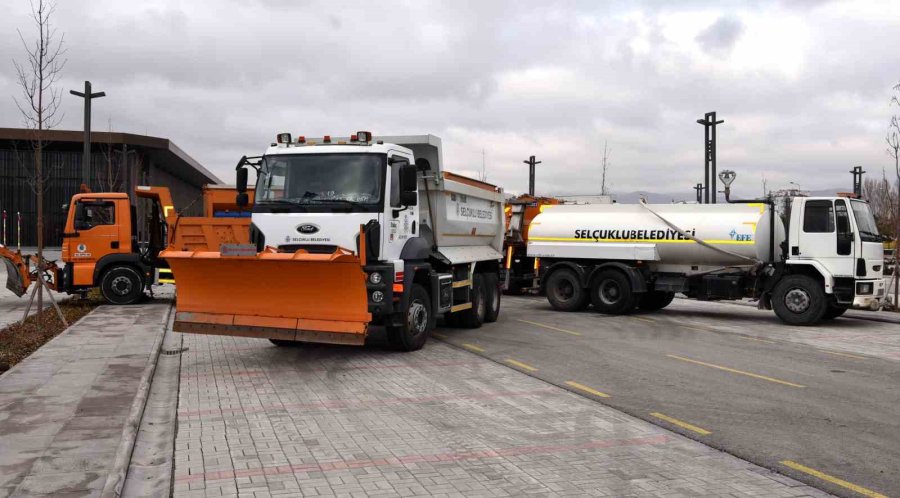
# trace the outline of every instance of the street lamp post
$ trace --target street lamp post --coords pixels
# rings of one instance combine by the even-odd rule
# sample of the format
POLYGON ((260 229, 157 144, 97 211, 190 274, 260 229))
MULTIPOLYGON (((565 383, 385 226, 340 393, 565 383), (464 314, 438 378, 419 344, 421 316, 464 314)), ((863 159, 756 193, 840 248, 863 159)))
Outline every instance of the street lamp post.
POLYGON ((105 92, 101 92, 91 93, 92 87, 90 81, 85 81, 84 93, 73 90, 69 90, 71 94, 80 97, 84 98, 84 136, 82 174, 82 183, 90 188, 90 175, 91 133, 91 101, 95 98, 100 98, 106 96, 105 92))

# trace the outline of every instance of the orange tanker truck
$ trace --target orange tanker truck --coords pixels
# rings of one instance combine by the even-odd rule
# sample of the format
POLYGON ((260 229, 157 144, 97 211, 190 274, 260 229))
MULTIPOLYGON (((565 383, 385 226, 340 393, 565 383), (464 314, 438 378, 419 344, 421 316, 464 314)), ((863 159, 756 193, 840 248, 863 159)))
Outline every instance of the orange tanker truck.
POLYGON ((167 265, 157 256, 165 246, 186 250, 207 250, 228 243, 247 243, 250 218, 239 216, 240 209, 234 204, 235 189, 221 186, 208 186, 204 188, 205 217, 184 217, 177 214, 168 187, 137 186, 135 192, 136 197, 150 200, 149 219, 146 226, 149 237, 146 243, 139 243, 137 236, 139 222, 128 194, 115 192, 83 192, 73 196, 70 203, 63 235, 61 262, 42 262, 0 245, 0 258, 4 261, 7 272, 7 288, 21 298, 38 278, 43 277, 53 291, 84 295, 90 289, 98 287, 106 301, 112 304, 131 304, 137 302, 157 280, 166 281, 167 265))

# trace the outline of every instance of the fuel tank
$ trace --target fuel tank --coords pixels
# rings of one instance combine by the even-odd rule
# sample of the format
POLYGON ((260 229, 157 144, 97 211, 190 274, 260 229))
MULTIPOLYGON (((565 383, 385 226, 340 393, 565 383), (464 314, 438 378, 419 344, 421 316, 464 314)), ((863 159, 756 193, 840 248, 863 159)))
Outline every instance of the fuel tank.
MULTIPOLYGON (((748 265, 757 262, 768 262, 770 258, 771 230, 771 219, 768 205, 760 204, 600 204, 547 206, 531 223, 528 236, 528 255, 533 257, 614 260, 639 260, 660 265, 712 266, 748 265), (720 250, 715 250, 684 236, 681 231, 720 250)), ((785 239, 785 231, 780 217, 774 216, 776 259, 780 253, 779 244, 785 239)))

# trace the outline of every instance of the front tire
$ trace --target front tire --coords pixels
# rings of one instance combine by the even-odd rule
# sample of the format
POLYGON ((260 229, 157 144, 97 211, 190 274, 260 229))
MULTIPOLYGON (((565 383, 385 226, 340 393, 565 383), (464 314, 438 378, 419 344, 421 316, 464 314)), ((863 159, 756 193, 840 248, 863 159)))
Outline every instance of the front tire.
POLYGON ((118 305, 128 305, 137 303, 143 296, 143 280, 139 272, 131 266, 117 265, 106 270, 101 278, 100 287, 101 293, 106 301, 111 304, 118 305))
POLYGON ((493 273, 485 274, 486 306, 485 323, 491 323, 496 322, 499 318, 501 302, 501 292, 499 286, 499 276, 493 273))
POLYGON ((545 285, 547 298, 553 308, 560 311, 579 311, 584 309, 589 303, 589 296, 587 291, 582 286, 579 278, 575 271, 567 268, 563 268, 555 271, 550 274, 545 285))
POLYGON ((635 308, 637 300, 629 280, 622 272, 612 269, 607 269, 600 272, 592 281, 590 291, 590 297, 595 310, 601 313, 616 315, 631 313, 635 308))
POLYGON ((392 346, 402 351, 413 351, 421 349, 425 344, 429 331, 429 325, 432 315, 431 300, 429 295, 423 286, 419 284, 412 285, 402 325, 388 328, 388 338, 392 346))
POLYGON ((789 275, 781 280, 775 287, 773 292, 772 303, 776 315, 784 322, 791 325, 807 326, 817 324, 824 316, 828 307, 826 296, 821 284, 811 277, 804 275, 789 275))

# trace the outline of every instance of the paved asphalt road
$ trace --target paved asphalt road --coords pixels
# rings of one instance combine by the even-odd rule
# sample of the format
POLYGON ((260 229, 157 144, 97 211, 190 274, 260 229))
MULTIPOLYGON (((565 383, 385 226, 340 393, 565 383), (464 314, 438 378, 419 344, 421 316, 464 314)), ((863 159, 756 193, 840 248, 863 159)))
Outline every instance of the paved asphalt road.
POLYGON ((847 347, 830 348, 827 340, 846 328, 863 337, 899 336, 900 324, 843 317, 820 330, 820 340, 802 344, 790 342, 789 334, 799 334, 769 313, 748 307, 677 300, 664 311, 626 316, 604 316, 591 311, 564 313, 553 311, 544 297, 505 297, 500 321, 475 330, 442 328, 435 334, 438 338, 682 434, 732 454, 841 496, 900 495, 900 361, 847 352, 847 347))

